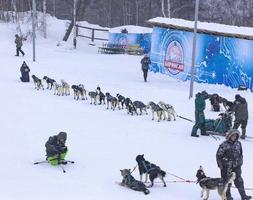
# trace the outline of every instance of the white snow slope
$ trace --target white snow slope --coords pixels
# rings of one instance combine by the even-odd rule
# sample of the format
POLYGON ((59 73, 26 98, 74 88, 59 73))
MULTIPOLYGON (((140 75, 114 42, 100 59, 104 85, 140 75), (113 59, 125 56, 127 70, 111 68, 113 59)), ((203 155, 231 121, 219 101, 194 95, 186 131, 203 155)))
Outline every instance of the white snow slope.
MULTIPOLYGON (((88 41, 78 40, 78 48, 74 51, 70 45, 71 41, 61 46, 56 46, 58 40, 60 41, 64 33, 65 22, 49 18, 49 39, 44 39, 38 36, 36 62, 32 62, 32 43, 24 42, 23 48, 26 54, 24 57, 15 57, 15 48, 14 39, 15 29, 13 25, 0 23, 0 69, 1 113, 0 118, 1 134, 0 199, 7 200, 44 200, 48 199, 75 200, 85 199, 90 200, 112 199, 129 200, 153 199, 166 200, 193 200, 200 199, 200 187, 194 183, 168 183, 166 189, 158 181, 147 196, 141 193, 120 186, 115 183, 121 181, 120 169, 133 168, 136 164, 135 157, 139 154, 145 154, 146 159, 158 165, 164 170, 188 180, 196 180, 195 175, 199 165, 203 165, 205 171, 208 176, 216 177, 220 176, 215 157, 218 146, 224 139, 217 141, 210 137, 192 138, 190 134, 193 124, 179 118, 175 121, 165 121, 157 122, 151 120, 151 114, 139 116, 129 116, 125 110, 107 110, 105 105, 90 105, 90 101, 74 101, 72 92, 70 96, 55 96, 51 90, 35 91, 33 82, 23 83, 19 80, 21 63, 25 60, 31 69, 30 75, 34 74, 41 78, 45 75, 55 79, 58 83, 62 78, 71 84, 83 83, 88 91, 95 90, 98 84, 104 93, 108 91, 114 96, 119 93, 134 100, 140 100, 146 103, 151 100, 157 102, 161 100, 173 105, 179 115, 194 119, 194 99, 188 100, 189 82, 183 82, 158 74, 149 73, 147 83, 143 82, 140 61, 141 57, 125 55, 105 55, 97 54, 97 47, 88 46, 88 41), (45 143, 49 136, 56 134, 61 131, 66 131, 68 135, 67 145, 69 150, 67 159, 74 160, 75 164, 64 166, 66 170, 65 175, 58 166, 54 167, 48 164, 32 165, 35 161, 45 160, 45 143)), ((252 162, 253 143, 249 141, 242 141, 244 156, 243 175, 246 187, 253 188, 252 162)), ((205 90, 209 93, 217 93, 233 101, 238 91, 218 85, 195 84, 195 92, 205 90)), ((252 92, 238 92, 248 100, 250 117, 247 129, 248 135, 252 135, 253 123, 251 115, 253 110, 252 103, 252 92)), ((207 100, 206 118, 217 118, 218 114, 210 111, 210 104, 207 100)), ((211 192, 210 200, 220 199, 217 192, 211 192)), ((231 189, 235 200, 240 200, 237 190, 231 189)), ((167 174, 166 181, 181 180, 167 174)), ((139 179, 138 169, 133 172, 134 177, 139 179)), ((253 195, 252 189, 247 194, 253 195)))

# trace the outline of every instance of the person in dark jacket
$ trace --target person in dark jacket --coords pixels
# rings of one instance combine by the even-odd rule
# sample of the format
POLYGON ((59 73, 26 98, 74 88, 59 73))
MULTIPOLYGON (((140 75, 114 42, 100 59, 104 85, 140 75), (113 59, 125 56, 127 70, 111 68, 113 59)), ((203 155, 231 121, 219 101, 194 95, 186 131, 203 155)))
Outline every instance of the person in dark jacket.
POLYGON ((221 100, 222 99, 219 95, 215 93, 215 94, 210 95, 210 98, 209 98, 211 106, 212 106, 212 110, 215 112, 220 112, 220 103, 222 103, 221 100))
POLYGON ((234 114, 235 112, 235 119, 233 129, 238 129, 240 125, 241 126, 242 132, 241 139, 245 139, 246 135, 246 129, 248 118, 248 108, 246 99, 242 97, 238 94, 236 96, 235 94, 235 99, 233 109, 234 114))
POLYGON ((16 52, 16 56, 19 56, 19 52, 21 52, 24 57, 25 53, 22 51, 21 47, 22 49, 23 42, 23 38, 21 37, 17 34, 15 36, 16 52))
POLYGON ((23 82, 29 82, 30 80, 29 75, 30 69, 27 65, 25 61, 24 61, 20 69, 21 75, 20 80, 23 82))
POLYGON ((196 94, 195 101, 195 123, 192 129, 191 136, 195 137, 199 137, 199 135, 197 135, 197 130, 200 129, 201 131, 201 135, 203 135, 205 136, 210 135, 206 133, 205 122, 205 117, 204 112, 206 105, 205 100, 209 98, 209 96, 207 92, 205 91, 200 92, 196 94))
MULTIPOLYGON (((236 174, 236 178, 234 181, 234 183, 238 190, 241 197, 241 200, 247 200, 251 199, 251 196, 246 195, 244 187, 244 182, 242 177, 241 176, 242 170, 241 172, 241 167, 243 163, 243 155, 242 146, 240 142, 241 141, 238 141, 240 133, 237 129, 231 129, 228 133, 226 137, 226 139, 219 147, 216 154, 216 159, 219 169, 220 167, 221 172, 221 176, 225 181, 229 178, 228 177, 231 172, 235 172, 236 174)), ((230 190, 231 184, 229 184, 226 194, 227 200, 233 200, 230 190)))
POLYGON ((46 154, 48 162, 52 165, 67 164, 67 163, 64 159, 66 155, 68 150, 66 145, 65 144, 67 137, 67 133, 65 132, 60 132, 58 135, 50 136, 48 140, 45 145, 46 147, 46 154))
POLYGON ((148 58, 148 54, 145 54, 145 55, 142 59, 141 61, 143 74, 144 80, 146 83, 147 81, 147 77, 148 73, 149 65, 151 62, 149 56, 148 58))

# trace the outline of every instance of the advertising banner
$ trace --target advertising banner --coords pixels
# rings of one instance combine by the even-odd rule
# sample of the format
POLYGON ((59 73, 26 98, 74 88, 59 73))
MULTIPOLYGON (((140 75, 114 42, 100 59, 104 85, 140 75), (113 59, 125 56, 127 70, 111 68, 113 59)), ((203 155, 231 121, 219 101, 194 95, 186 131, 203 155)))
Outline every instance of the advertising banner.
MULTIPOLYGON (((197 36, 196 57, 195 68, 195 81, 198 82, 216 84, 223 84, 235 88, 243 85, 253 91, 253 61, 252 57, 253 53, 253 41, 244 39, 198 33, 197 36)), ((152 64, 150 66, 151 71, 165 74, 185 81, 190 79, 191 64, 192 58, 192 48, 193 32, 173 29, 169 29, 157 27, 154 27, 151 39, 151 49, 150 56, 152 64)))

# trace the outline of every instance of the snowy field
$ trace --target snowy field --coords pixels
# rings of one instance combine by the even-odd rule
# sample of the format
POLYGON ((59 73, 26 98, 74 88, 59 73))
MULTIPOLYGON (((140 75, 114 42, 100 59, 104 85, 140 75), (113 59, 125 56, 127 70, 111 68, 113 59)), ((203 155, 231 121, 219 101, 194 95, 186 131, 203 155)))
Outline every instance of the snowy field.
MULTIPOLYGON (((53 90, 35 91, 33 83, 23 83, 19 80, 21 63, 25 60, 31 69, 30 75, 34 74, 41 78, 45 75, 54 78, 58 83, 62 78, 71 84, 83 83, 88 91, 92 91, 99 85, 103 92, 109 92, 114 96, 119 93, 134 100, 140 100, 146 103, 150 101, 158 102, 162 100, 173 105, 177 113, 194 120, 194 99, 189 100, 189 82, 183 82, 158 74, 149 73, 147 83, 143 82, 140 61, 141 57, 125 55, 105 55, 97 54, 97 47, 89 46, 87 41, 78 41, 78 47, 75 51, 71 46, 71 42, 56 46, 63 36, 65 28, 65 23, 51 18, 49 22, 49 32, 47 41, 38 34, 36 62, 32 62, 32 45, 29 41, 25 42, 23 48, 26 54, 24 57, 15 57, 15 46, 14 41, 15 27, 0 22, 0 71, 1 113, 0 117, 1 133, 0 200, 44 200, 48 199, 75 200, 152 200, 195 200, 200 199, 200 187, 194 183, 168 183, 165 189, 160 182, 153 187, 149 196, 117 185, 116 182, 121 181, 120 169, 133 168, 136 164, 135 157, 139 154, 145 154, 146 159, 158 165, 164 170, 188 180, 196 180, 195 175, 199 165, 203 165, 205 171, 208 176, 216 177, 220 176, 215 157, 218 146, 224 139, 217 141, 210 137, 193 138, 190 135, 193 124, 180 118, 170 122, 166 121, 156 122, 151 120, 151 114, 139 116, 128 116, 126 110, 107 110, 105 105, 90 105, 90 101, 74 101, 73 95, 60 97, 53 95, 53 90), (54 167, 48 164, 32 165, 35 161, 45 160, 45 143, 50 135, 56 134, 61 131, 66 131, 68 135, 67 143, 69 150, 67 158, 77 163, 65 166, 65 175, 58 166, 54 167)), ((242 141, 244 156, 243 175, 246 187, 253 188, 252 162, 253 142, 247 141, 242 141)), ((211 94, 217 93, 228 99, 233 100, 238 91, 222 86, 195 84, 195 93, 204 90, 211 94)), ((238 93, 248 100, 250 118, 248 122, 247 134, 253 136, 253 122, 251 114, 253 110, 252 92, 244 91, 238 93)), ((207 106, 205 113, 207 118, 217 118, 218 114, 210 111, 210 104, 207 100, 207 106)), ((235 200, 240 200, 237 190, 232 189, 232 194, 235 200)), ((216 192, 211 192, 210 200, 220 199, 216 192)), ((181 180, 167 174, 166 181, 181 180)), ((135 178, 140 179, 136 169, 133 173, 135 178)), ((248 194, 253 196, 253 191, 249 190, 248 194)))

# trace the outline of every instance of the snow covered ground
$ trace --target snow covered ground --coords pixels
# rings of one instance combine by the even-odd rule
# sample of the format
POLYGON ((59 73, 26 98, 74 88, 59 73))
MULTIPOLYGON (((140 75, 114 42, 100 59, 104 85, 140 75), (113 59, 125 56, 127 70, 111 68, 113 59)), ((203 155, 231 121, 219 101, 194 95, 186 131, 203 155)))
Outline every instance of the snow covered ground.
MULTIPOLYGON (((90 105, 90 101, 73 101, 73 95, 60 97, 53 95, 53 91, 48 90, 40 91, 35 90, 33 83, 23 83, 19 81, 20 73, 19 69, 24 59, 28 64, 32 73, 42 78, 44 74, 58 81, 64 79, 71 84, 83 83, 88 91, 94 90, 99 84, 103 92, 109 91, 112 95, 119 93, 134 100, 140 100, 146 103, 151 100, 157 102, 161 100, 172 104, 179 115, 194 119, 194 99, 188 100, 189 82, 183 82, 158 74, 149 73, 147 83, 143 82, 140 61, 141 57, 126 55, 105 55, 97 54, 97 46, 88 46, 89 41, 78 39, 78 47, 75 51, 71 46, 71 41, 60 46, 55 46, 62 38, 65 28, 65 22, 51 18, 49 22, 49 32, 47 41, 38 35, 36 62, 32 62, 32 44, 27 41, 24 45, 25 57, 15 57, 15 48, 14 41, 15 27, 0 22, 0 69, 1 113, 0 117, 1 137, 0 195, 0 199, 9 200, 33 200, 57 199, 66 200, 72 199, 79 200, 83 199, 92 200, 111 199, 130 200, 152 199, 167 200, 193 200, 200 199, 200 187, 193 183, 168 183, 166 189, 158 182, 151 190, 151 194, 146 196, 142 193, 119 186, 115 183, 121 181, 120 169, 133 168, 136 164, 135 157, 139 154, 145 154, 146 159, 160 166, 164 170, 189 180, 196 180, 195 175, 199 165, 203 165, 207 176, 218 177, 220 172, 216 164, 215 153, 223 138, 219 142, 210 137, 204 137, 194 138, 189 136, 193 124, 179 118, 175 121, 167 121, 155 122, 151 120, 151 115, 135 116, 127 115, 126 110, 107 110, 105 105, 90 105), (67 158, 77 163, 65 166, 67 172, 63 174, 60 168, 51 166, 47 164, 33 165, 35 161, 45 160, 45 143, 50 135, 56 134, 61 131, 66 131, 68 135, 67 143, 69 150, 67 158)), ((222 86, 216 85, 195 84, 195 92, 205 90, 209 93, 218 93, 232 101, 238 92, 248 100, 250 118, 248 123, 247 134, 252 136, 253 122, 251 114, 253 110, 252 93, 246 91, 241 92, 222 86)), ((253 188, 252 162, 253 143, 248 141, 242 141, 244 153, 243 175, 246 187, 253 188)), ((207 100, 206 118, 217 118, 217 113, 210 112, 210 104, 207 100)), ((217 192, 211 192, 210 200, 219 199, 217 192)), ((232 193, 235 200, 240 200, 237 190, 233 189, 232 193)), ((168 174, 165 181, 180 180, 168 174)), ((132 174, 139 180, 137 169, 132 174)), ((253 195, 252 189, 248 194, 253 195)))

